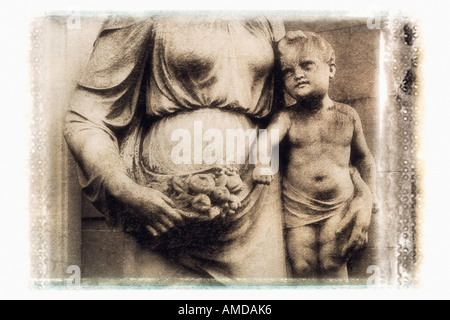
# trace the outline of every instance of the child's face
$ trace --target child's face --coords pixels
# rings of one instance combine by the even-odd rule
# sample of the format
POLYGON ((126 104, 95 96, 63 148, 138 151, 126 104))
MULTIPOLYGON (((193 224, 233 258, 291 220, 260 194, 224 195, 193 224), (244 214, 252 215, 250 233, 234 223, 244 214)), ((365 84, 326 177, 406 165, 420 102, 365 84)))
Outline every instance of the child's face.
POLYGON ((281 64, 284 81, 285 89, 292 97, 298 101, 314 98, 320 99, 328 93, 330 80, 334 77, 336 69, 334 65, 330 65, 326 63, 321 55, 311 50, 306 51, 293 47, 285 51, 281 57, 281 64))

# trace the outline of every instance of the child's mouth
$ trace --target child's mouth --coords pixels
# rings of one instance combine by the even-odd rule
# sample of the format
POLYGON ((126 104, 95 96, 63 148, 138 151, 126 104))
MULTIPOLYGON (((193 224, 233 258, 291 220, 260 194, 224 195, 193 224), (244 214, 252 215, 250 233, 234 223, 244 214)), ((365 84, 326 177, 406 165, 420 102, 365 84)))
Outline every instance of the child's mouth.
POLYGON ((310 82, 308 81, 302 81, 304 82, 299 82, 296 86, 296 88, 301 88, 305 87, 305 86, 310 84, 310 82))

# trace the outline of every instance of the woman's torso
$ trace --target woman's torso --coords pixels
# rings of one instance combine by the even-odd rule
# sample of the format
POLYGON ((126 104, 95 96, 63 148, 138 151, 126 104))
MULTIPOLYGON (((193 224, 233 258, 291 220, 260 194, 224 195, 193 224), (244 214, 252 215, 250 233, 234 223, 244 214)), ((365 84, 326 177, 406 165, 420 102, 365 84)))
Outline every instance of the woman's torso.
POLYGON ((274 57, 273 48, 274 36, 268 20, 264 18, 254 18, 247 20, 224 17, 185 17, 171 16, 173 17, 156 17, 153 29, 153 46, 151 54, 150 76, 147 80, 147 114, 153 116, 164 116, 181 111, 203 108, 221 108, 233 110, 257 117, 263 117, 270 113, 272 101, 272 72, 274 57))

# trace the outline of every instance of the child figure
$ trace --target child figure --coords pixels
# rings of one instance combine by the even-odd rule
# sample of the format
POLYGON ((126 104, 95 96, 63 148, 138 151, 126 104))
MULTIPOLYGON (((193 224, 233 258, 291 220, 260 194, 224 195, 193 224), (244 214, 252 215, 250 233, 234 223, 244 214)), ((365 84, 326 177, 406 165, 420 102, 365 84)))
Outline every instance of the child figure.
MULTIPOLYGON (((288 163, 283 179, 283 195, 287 249, 294 277, 301 278, 321 277, 346 279, 348 277, 345 257, 341 253, 345 238, 336 236, 338 225, 347 212, 355 191, 352 177, 358 176, 353 166, 359 170, 361 177, 374 194, 375 188, 375 163, 365 140, 360 119, 356 111, 351 107, 331 100, 328 93, 330 81, 335 75, 336 70, 334 49, 321 36, 308 32, 287 32, 286 37, 280 41, 278 48, 283 79, 286 108, 278 112, 273 118, 266 132, 279 129, 279 141, 271 141, 272 150, 286 138, 287 144, 288 163)), ((274 175, 267 175, 267 168, 256 166, 254 173, 255 183, 270 184, 274 175)))

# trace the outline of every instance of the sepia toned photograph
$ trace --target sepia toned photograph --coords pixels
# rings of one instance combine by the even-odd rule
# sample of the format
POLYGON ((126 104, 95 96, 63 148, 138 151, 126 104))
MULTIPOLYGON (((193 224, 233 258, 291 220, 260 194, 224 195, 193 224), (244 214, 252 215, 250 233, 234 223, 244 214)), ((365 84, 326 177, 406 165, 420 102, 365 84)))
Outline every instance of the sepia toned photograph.
POLYGON ((56 12, 33 20, 30 27, 32 90, 33 98, 30 158, 30 238, 32 281, 34 288, 120 288, 323 287, 355 288, 417 286, 421 259, 422 164, 419 157, 422 108, 420 104, 421 58, 420 26, 413 18, 386 13, 372 16, 343 15, 338 13, 284 12, 169 12, 116 13, 56 12))

